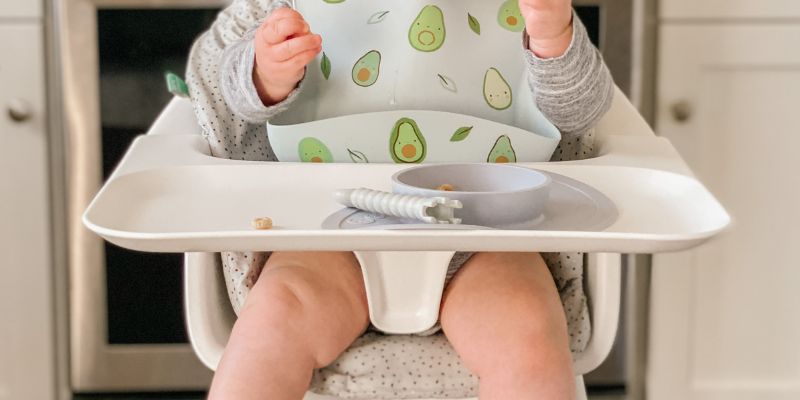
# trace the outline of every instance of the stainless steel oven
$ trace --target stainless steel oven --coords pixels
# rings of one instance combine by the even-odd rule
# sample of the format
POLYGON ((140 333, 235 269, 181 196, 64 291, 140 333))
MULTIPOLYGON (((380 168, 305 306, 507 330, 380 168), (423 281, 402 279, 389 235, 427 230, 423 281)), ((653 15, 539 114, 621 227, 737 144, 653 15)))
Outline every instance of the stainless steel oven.
MULTIPOLYGON (((63 125, 63 158, 65 162, 66 222, 69 308, 68 329, 70 386, 74 392, 91 392, 205 390, 212 375, 195 357, 183 331, 179 256, 136 253, 110 246, 81 225, 82 212, 133 136, 143 132, 169 97, 163 85, 162 74, 168 68, 181 75, 191 41, 230 0, 53 0, 55 48, 59 49, 57 71, 62 83, 63 125)), ((601 49, 618 85, 627 93, 637 86, 632 77, 634 50, 634 0, 574 0, 575 5, 593 40, 601 49)), ((619 349, 606 371, 597 381, 602 384, 624 383, 624 371, 620 371, 623 355, 619 349)))
POLYGON ((75 392, 133 392, 175 390, 205 390, 212 374, 198 361, 186 339, 182 306, 180 255, 141 254, 114 247, 89 232, 81 225, 81 214, 107 174, 114 166, 134 136, 143 132, 170 98, 163 83, 163 72, 169 68, 182 75, 186 57, 192 40, 210 24, 226 0, 56 0, 54 10, 56 46, 60 49, 60 76, 62 80, 67 233, 69 315, 68 322, 70 387, 75 392))

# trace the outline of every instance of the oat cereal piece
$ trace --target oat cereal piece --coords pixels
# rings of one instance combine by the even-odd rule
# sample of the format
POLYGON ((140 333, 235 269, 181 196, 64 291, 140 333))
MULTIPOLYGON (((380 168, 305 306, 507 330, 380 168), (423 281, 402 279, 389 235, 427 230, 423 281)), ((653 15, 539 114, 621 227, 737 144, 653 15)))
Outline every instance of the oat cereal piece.
POLYGON ((442 184, 436 188, 436 190, 445 191, 453 191, 456 189, 450 184, 442 184))
POLYGON ((270 217, 260 217, 259 218, 255 218, 252 222, 253 229, 254 228, 258 230, 267 230, 272 228, 273 227, 273 223, 270 217))

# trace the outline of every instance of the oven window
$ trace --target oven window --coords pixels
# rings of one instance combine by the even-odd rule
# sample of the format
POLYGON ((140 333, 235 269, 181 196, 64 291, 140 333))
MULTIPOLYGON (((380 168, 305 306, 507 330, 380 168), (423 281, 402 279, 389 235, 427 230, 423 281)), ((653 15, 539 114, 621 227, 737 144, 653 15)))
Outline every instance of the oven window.
POLYGON ((586 27, 590 40, 596 47, 600 48, 601 45, 600 40, 600 6, 575 6, 574 8, 577 14, 586 27))
MULTIPOLYGON (((99 46, 103 173, 106 179, 135 137, 145 132, 172 96, 166 89, 164 73, 170 70, 183 77, 190 46, 199 33, 207 29, 218 13, 217 9, 101 9, 97 13, 99 46)), ((107 293, 108 340, 109 344, 151 344, 187 342, 183 313, 182 254, 159 254, 134 252, 106 243, 105 250, 107 293)))

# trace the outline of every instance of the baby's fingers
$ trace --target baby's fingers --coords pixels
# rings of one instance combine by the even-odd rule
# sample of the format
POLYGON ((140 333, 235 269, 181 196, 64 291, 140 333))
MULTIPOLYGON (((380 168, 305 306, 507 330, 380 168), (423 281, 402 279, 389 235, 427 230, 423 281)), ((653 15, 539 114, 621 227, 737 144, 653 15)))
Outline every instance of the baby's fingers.
POLYGON ((274 61, 286 61, 302 53, 320 48, 322 40, 320 36, 315 34, 310 34, 287 40, 281 43, 271 46, 269 50, 271 57, 274 61))
POLYGON ((300 53, 288 60, 283 62, 287 65, 289 69, 294 69, 301 70, 307 66, 317 55, 321 50, 321 48, 315 48, 310 50, 304 51, 300 53))
POLYGON ((264 41, 269 44, 278 44, 293 36, 296 36, 307 33, 310 31, 307 23, 301 18, 281 18, 283 19, 278 19, 265 26, 261 35, 264 41))
POLYGON ((274 72, 275 77, 288 80, 294 79, 295 81, 300 79, 303 75, 304 69, 309 63, 313 61, 316 56, 321 50, 321 48, 317 48, 302 52, 288 60, 279 62, 274 62, 271 66, 271 68, 274 72))

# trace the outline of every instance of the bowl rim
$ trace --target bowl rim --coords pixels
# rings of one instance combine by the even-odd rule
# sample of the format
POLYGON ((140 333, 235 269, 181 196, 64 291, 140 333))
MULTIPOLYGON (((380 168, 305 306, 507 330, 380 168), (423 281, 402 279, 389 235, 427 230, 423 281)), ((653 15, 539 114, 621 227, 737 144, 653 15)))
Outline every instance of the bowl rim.
POLYGON ((419 165, 403 169, 393 174, 391 178, 393 185, 397 185, 418 190, 422 190, 430 192, 444 194, 440 197, 447 197, 446 194, 486 195, 511 194, 536 191, 548 188, 552 182, 552 177, 545 171, 540 170, 512 163, 507 164, 487 163, 479 163, 434 163, 419 165), (477 166, 489 166, 489 168, 507 168, 522 169, 540 176, 544 178, 539 184, 526 188, 504 191, 462 191, 458 190, 446 191, 414 186, 399 180, 400 176, 414 170, 430 168, 443 167, 444 166, 468 166, 472 167, 477 166))

